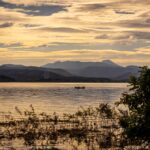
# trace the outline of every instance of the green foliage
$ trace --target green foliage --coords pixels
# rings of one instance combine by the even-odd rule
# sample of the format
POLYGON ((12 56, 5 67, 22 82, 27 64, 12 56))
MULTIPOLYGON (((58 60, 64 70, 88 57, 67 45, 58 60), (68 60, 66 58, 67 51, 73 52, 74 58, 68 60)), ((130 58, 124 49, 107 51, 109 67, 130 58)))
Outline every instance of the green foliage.
POLYGON ((108 104, 102 104, 104 103, 100 104, 98 108, 97 109, 98 113, 104 118, 109 118, 109 119, 113 118, 113 111, 110 105, 108 104))
POLYGON ((130 85, 131 87, 129 92, 128 93, 124 93, 118 105, 123 104, 123 106, 126 106, 127 110, 126 112, 122 113, 122 115, 120 118, 120 125, 123 127, 125 135, 127 135, 128 138, 132 140, 146 142, 150 142, 150 69, 147 67, 142 67, 140 73, 141 74, 137 77, 131 77, 130 81, 130 85))

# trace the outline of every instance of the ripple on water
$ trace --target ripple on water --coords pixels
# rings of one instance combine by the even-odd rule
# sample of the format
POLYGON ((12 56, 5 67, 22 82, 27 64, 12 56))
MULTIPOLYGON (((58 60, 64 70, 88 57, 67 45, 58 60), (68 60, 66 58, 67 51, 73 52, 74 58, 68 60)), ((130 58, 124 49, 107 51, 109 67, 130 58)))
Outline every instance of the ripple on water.
POLYGON ((108 102, 110 103, 120 99, 121 93, 125 92, 127 89, 127 84, 125 83, 0 83, 0 107, 1 111, 7 112, 10 111, 14 111, 15 106, 17 106, 22 110, 24 110, 28 108, 30 104, 34 104, 33 105, 38 112, 46 111, 47 112, 51 113, 55 111, 55 112, 62 113, 72 113, 76 111, 80 106, 87 107, 85 106, 93 105, 91 106, 97 105, 101 102, 108 102), (83 84, 87 88, 79 90, 73 88, 76 86, 83 86, 83 84))

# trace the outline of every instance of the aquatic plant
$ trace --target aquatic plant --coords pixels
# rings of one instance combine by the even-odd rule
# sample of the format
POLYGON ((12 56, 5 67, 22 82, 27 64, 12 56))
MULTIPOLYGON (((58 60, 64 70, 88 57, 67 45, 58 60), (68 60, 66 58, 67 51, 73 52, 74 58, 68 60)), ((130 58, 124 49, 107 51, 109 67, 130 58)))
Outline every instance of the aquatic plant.
POLYGON ((86 109, 82 108, 74 114, 64 114, 63 116, 59 116, 55 113, 51 115, 44 113, 36 114, 33 106, 31 105, 29 110, 23 112, 18 108, 16 106, 16 111, 21 117, 18 119, 13 119, 9 120, 7 117, 7 121, 0 122, 0 126, 2 129, 0 136, 0 140, 7 140, 11 141, 17 139, 22 141, 25 146, 31 147, 35 149, 40 149, 41 147, 45 149, 50 148, 56 148, 63 143, 72 145, 72 147, 77 147, 80 145, 84 145, 85 149, 89 149, 92 147, 99 148, 103 148, 110 147, 115 144, 113 143, 113 139, 116 135, 111 132, 117 128, 113 128, 115 123, 117 127, 117 121, 113 119, 112 114, 110 111, 111 106, 105 104, 101 104, 96 108, 90 107, 86 109))
MULTIPOLYGON (((117 149, 118 148, 126 147, 132 144, 127 140, 125 140, 122 130, 118 123, 118 118, 114 115, 116 113, 111 105, 105 104, 101 104, 97 107, 89 107, 85 109, 82 106, 75 114, 64 114, 61 116, 57 115, 57 112, 50 115, 43 112, 44 113, 37 114, 33 106, 31 105, 29 110, 23 112, 18 108, 16 106, 16 112, 20 115, 20 119, 15 119, 11 117, 7 117, 5 120, 0 122, 0 141, 11 141, 15 141, 16 139, 22 142, 22 145, 31 149, 46 149, 44 150, 51 149, 61 149, 64 145, 68 145, 73 149, 77 148, 82 147, 82 149, 96 150, 104 148, 104 149, 113 148, 117 149)), ((1 145, 7 145, 2 142, 1 145)))

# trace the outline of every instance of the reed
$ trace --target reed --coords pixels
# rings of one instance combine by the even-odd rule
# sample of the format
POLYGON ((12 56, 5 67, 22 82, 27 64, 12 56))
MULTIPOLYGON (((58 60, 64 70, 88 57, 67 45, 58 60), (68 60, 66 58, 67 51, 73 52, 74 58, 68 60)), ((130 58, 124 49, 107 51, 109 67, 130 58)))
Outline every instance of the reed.
POLYGON ((121 149, 125 148, 131 149, 131 146, 139 150, 142 146, 139 144, 128 140, 123 134, 123 130, 119 125, 118 115, 115 110, 111 105, 105 104, 101 104, 97 107, 91 107, 85 108, 81 107, 76 113, 72 114, 64 114, 61 116, 57 115, 57 112, 50 115, 44 112, 39 114, 37 114, 33 106, 31 105, 28 110, 23 112, 17 107, 15 108, 17 113, 20 117, 18 119, 14 119, 14 118, 10 112, 10 116, 6 115, 4 120, 0 122, 0 146, 4 148, 8 147, 8 143, 12 143, 10 148, 16 148, 14 143, 18 142, 18 146, 22 145, 22 148, 25 148, 37 150, 52 150, 63 149, 65 146, 65 149, 82 149, 88 150, 111 149, 121 149))

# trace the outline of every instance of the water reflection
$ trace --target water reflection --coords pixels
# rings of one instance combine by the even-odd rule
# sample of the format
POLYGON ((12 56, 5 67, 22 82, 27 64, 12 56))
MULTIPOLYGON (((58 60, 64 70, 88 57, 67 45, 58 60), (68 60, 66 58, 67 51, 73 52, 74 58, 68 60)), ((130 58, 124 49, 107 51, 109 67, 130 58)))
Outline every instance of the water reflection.
POLYGON ((118 100, 123 92, 127 90, 127 84, 123 83, 0 83, 0 110, 6 112, 10 111, 14 112, 15 105, 16 106, 17 106, 24 110, 27 109, 30 104, 34 104, 33 105, 37 111, 42 112, 40 111, 45 111, 49 113, 55 112, 60 113, 68 112, 71 113, 75 112, 80 106, 84 106, 85 107, 91 105, 95 106, 96 105, 97 105, 101 102, 112 102, 118 100), (83 85, 87 88, 82 90, 79 90, 73 88, 76 86, 83 86, 83 85))

